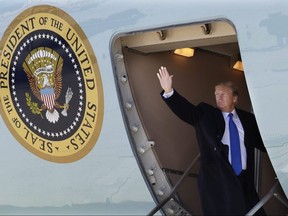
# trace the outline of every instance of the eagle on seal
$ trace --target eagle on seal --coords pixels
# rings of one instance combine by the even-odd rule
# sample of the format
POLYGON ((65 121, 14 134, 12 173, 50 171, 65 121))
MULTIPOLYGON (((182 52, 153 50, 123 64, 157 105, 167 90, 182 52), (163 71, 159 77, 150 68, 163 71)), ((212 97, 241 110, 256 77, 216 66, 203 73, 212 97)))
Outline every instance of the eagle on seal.
POLYGON ((48 121, 55 124, 59 119, 59 114, 56 108, 61 108, 68 109, 68 105, 66 102, 62 107, 57 101, 57 100, 61 93, 62 89, 62 74, 63 60, 58 53, 49 48, 45 47, 41 47, 32 51, 26 58, 23 64, 23 68, 27 76, 28 80, 31 90, 37 99, 43 102, 40 109, 42 111, 46 110, 46 117, 48 121))

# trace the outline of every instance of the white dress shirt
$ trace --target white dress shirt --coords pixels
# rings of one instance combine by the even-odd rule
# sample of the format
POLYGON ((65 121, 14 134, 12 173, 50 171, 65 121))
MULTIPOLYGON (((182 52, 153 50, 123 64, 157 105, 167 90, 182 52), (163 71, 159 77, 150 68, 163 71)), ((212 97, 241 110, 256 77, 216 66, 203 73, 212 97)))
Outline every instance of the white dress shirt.
MULTIPOLYGON (((241 156, 242 168, 244 170, 246 170, 247 166, 247 157, 246 148, 244 142, 244 130, 240 120, 235 110, 235 109, 230 113, 233 113, 233 120, 235 123, 237 127, 239 133, 240 143, 241 156)), ((231 162, 231 154, 230 143, 229 124, 229 112, 222 112, 224 120, 225 120, 225 130, 221 141, 224 145, 228 145, 229 149, 229 153, 228 157, 230 164, 231 162)))

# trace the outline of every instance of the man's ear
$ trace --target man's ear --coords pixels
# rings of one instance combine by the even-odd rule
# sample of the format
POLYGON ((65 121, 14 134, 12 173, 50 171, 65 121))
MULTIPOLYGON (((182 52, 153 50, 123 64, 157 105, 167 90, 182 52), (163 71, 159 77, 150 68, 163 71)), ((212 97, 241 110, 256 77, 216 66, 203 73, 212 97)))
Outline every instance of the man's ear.
POLYGON ((236 104, 238 101, 238 96, 233 96, 233 102, 236 104))

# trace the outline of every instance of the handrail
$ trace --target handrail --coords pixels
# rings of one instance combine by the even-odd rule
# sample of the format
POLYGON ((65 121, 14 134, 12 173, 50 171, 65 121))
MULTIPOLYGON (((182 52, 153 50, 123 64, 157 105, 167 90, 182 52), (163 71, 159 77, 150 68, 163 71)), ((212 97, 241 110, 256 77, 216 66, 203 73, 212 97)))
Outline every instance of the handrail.
POLYGON ((153 215, 161 208, 167 203, 174 193, 174 192, 179 186, 182 182, 187 176, 192 168, 198 160, 200 157, 200 152, 194 159, 185 172, 181 177, 176 183, 171 190, 167 197, 163 200, 153 209, 152 209, 148 215, 153 215))
POLYGON ((266 195, 245 215, 247 216, 254 215, 268 200, 273 196, 274 196, 287 207, 288 207, 288 205, 287 201, 286 201, 276 193, 275 192, 277 188, 280 184, 278 178, 277 181, 275 183, 266 195))

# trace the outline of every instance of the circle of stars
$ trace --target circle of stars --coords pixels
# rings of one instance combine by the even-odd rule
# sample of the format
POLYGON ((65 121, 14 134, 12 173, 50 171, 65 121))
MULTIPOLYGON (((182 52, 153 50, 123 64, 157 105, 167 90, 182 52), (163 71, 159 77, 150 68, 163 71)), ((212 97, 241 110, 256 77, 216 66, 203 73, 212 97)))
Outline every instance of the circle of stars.
POLYGON ((69 48, 59 39, 55 36, 48 34, 36 34, 32 36, 22 43, 19 49, 16 53, 15 58, 12 64, 11 81, 13 99, 18 110, 21 116, 26 123, 32 129, 45 136, 50 137, 61 137, 65 136, 73 131, 79 122, 82 115, 83 109, 84 111, 83 105, 83 101, 84 97, 83 94, 84 92, 83 87, 82 80, 78 66, 69 48), (79 91, 79 104, 76 116, 74 120, 71 125, 64 130, 59 132, 53 132, 44 130, 39 127, 32 122, 30 118, 26 115, 21 107, 18 99, 15 85, 16 67, 20 56, 23 50, 31 43, 38 39, 45 39, 53 41, 61 47, 67 55, 69 59, 73 65, 73 68, 76 74, 78 83, 79 91))

